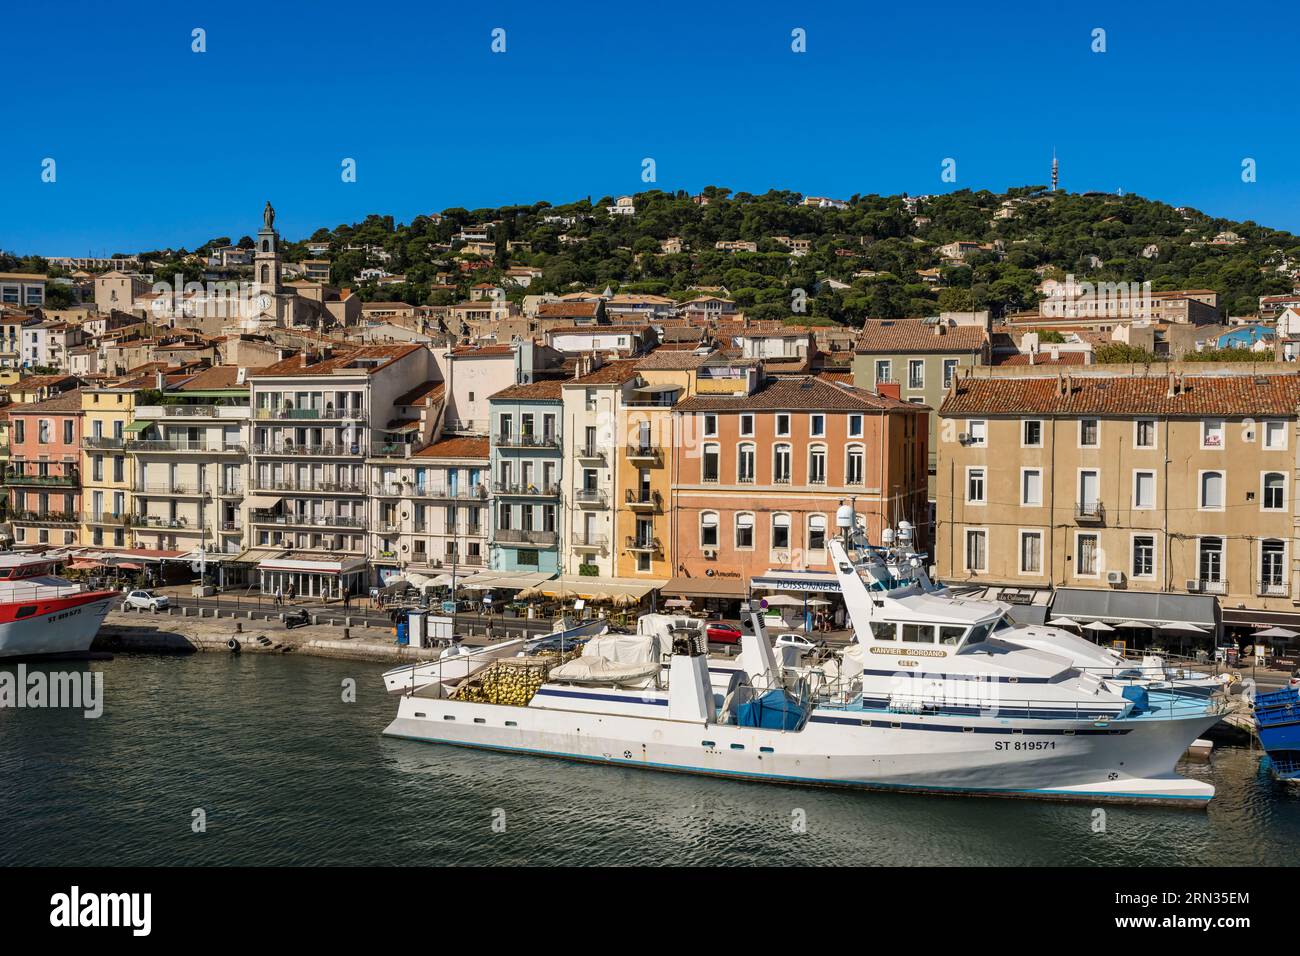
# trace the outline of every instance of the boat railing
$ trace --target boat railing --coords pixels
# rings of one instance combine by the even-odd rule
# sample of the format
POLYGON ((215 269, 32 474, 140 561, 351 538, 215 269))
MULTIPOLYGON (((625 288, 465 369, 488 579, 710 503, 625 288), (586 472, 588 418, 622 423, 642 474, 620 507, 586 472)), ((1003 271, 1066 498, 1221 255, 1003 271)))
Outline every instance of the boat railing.
POLYGON ((58 585, 46 584, 28 584, 4 582, 0 584, 0 603, 17 603, 27 601, 40 601, 75 596, 86 592, 85 588, 77 584, 58 585))

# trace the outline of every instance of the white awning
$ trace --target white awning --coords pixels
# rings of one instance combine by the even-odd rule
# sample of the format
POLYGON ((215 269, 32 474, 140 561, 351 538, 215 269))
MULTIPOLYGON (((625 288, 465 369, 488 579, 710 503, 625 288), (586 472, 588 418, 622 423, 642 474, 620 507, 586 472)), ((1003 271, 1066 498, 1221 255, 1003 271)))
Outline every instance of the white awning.
POLYGON ((263 496, 254 495, 247 496, 244 500, 250 509, 261 510, 269 510, 282 501, 282 497, 272 496, 263 496))
POLYGON ((540 593, 550 596, 566 598, 583 597, 593 599, 604 597, 629 596, 639 600, 651 591, 662 587, 668 583, 666 579, 649 579, 570 575, 564 575, 539 586, 540 593))

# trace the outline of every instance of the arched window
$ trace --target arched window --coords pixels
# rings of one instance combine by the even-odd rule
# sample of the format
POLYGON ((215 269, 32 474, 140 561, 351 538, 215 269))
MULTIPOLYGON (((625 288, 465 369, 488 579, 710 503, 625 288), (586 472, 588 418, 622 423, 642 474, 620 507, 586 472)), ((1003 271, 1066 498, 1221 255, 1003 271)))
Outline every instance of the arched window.
POLYGON ((849 445, 846 449, 845 480, 846 485, 862 485, 864 481, 865 465, 865 451, 862 445, 849 445))
POLYGON ((1222 510, 1224 502, 1224 488, 1223 473, 1216 471, 1206 471, 1201 474, 1200 486, 1200 508, 1208 510, 1222 510))
POLYGON ((808 484, 826 484, 826 473, 827 451, 825 445, 814 445, 809 448, 808 479, 808 484))
POLYGON ((826 549, 827 520, 825 515, 815 513, 808 518, 808 549, 812 551, 820 551, 826 549))
POLYGON ((737 514, 735 518, 735 548, 740 549, 752 549, 754 545, 754 514, 745 512, 737 514))
POLYGON ((264 264, 261 268, 261 278, 260 280, 262 284, 270 284, 270 273, 269 266, 264 264))
POLYGON ((1285 476, 1281 473, 1272 472, 1263 474, 1262 485, 1262 507, 1266 510, 1283 510, 1285 506, 1285 476))
POLYGON ((702 482, 718 482, 720 470, 720 452, 719 445, 715 443, 707 443, 703 446, 702 465, 702 482))
POLYGON ((262 252, 270 252, 270 239, 263 239, 262 244, 262 252))
POLYGON ((738 446, 737 471, 737 479, 739 483, 752 483, 755 479, 755 471, 756 453, 754 443, 743 443, 738 446))
POLYGON ((782 550, 790 548, 790 515, 783 513, 777 513, 772 516, 772 533, 771 548, 782 550))
POLYGON ((700 543, 702 548, 718 548, 718 513, 710 511, 701 513, 700 532, 700 543))

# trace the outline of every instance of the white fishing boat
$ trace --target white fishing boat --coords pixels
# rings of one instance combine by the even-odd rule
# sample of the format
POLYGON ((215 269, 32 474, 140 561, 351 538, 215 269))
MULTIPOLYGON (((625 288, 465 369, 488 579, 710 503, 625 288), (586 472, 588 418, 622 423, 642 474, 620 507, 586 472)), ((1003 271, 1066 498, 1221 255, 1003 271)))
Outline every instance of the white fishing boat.
POLYGON ((531 652, 541 645, 553 642, 558 646, 583 638, 608 632, 608 624, 603 618, 580 622, 561 617, 556 621, 553 631, 541 637, 518 638, 505 640, 476 648, 458 644, 444 649, 436 660, 401 665, 383 673, 384 685, 391 695, 429 688, 428 693, 436 695, 436 689, 447 683, 453 684, 474 675, 494 661, 531 652))
MULTIPOLYGON (((856 566, 838 539, 830 550, 860 646, 837 661, 834 675, 778 664, 757 605, 751 608, 739 666, 715 667, 704 644, 690 635, 674 638, 667 671, 648 666, 629 680, 600 664, 567 681, 564 668, 550 670, 533 692, 500 704, 460 698, 459 688, 436 699, 414 692, 403 695, 387 736, 617 765, 772 782, 978 795, 1202 805, 1214 794, 1209 783, 1181 778, 1173 768, 1189 744, 1223 716, 1223 702, 1158 691, 1125 691, 1073 666, 1068 658, 1002 641, 992 635, 1003 618, 1003 607, 929 594, 920 578, 872 560, 856 566), (710 669, 730 671, 720 705, 710 669)), ((643 635, 644 654, 653 658, 659 638, 643 635)), ((843 529, 853 527, 852 512, 839 516, 843 529)))

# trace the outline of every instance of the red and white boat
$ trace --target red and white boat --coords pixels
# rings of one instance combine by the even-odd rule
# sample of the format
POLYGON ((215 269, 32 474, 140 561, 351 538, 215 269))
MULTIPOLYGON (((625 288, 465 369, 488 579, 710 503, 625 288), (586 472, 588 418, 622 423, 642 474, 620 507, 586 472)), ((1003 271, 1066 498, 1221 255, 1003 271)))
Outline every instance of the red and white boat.
POLYGON ((59 561, 38 555, 9 553, 0 555, 0 659, 49 655, 75 655, 88 651, 110 607, 121 595, 115 591, 90 591, 58 575, 59 561))

